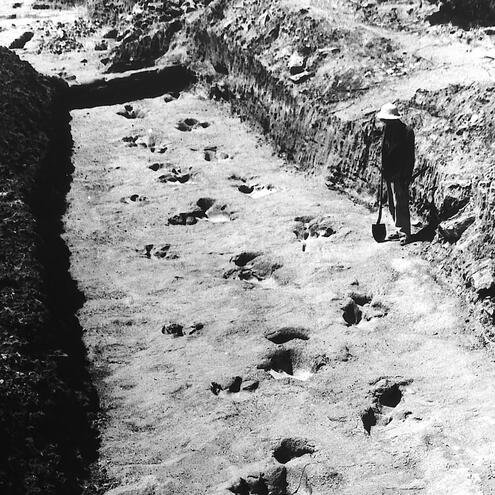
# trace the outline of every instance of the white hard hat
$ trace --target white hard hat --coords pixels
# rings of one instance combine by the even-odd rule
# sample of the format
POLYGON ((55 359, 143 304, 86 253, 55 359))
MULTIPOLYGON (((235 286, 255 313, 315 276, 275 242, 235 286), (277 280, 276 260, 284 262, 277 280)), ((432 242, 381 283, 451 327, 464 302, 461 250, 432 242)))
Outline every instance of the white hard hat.
POLYGON ((377 118, 381 120, 397 120, 401 117, 397 108, 395 104, 391 103, 387 103, 382 106, 380 110, 377 114, 377 118))

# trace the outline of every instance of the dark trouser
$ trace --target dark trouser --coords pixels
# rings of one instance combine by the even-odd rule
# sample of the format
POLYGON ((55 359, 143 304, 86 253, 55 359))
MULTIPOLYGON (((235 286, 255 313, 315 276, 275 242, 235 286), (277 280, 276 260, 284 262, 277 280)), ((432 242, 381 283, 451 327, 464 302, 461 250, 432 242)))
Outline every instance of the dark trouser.
POLYGON ((387 181, 388 206, 393 219, 395 220, 395 226, 399 228, 401 232, 407 235, 411 234, 410 216, 409 207, 409 183, 402 181, 387 181))

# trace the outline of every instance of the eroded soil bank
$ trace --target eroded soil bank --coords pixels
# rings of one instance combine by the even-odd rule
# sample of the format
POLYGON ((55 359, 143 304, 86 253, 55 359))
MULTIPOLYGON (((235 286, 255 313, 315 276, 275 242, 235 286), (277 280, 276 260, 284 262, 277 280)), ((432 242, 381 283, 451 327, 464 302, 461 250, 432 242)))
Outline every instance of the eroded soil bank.
POLYGON ((80 327, 75 315, 83 300, 68 272, 69 254, 60 237, 62 230, 61 217, 65 209, 65 194, 69 188, 71 168, 70 157, 72 144, 69 127, 69 115, 62 98, 65 88, 62 82, 40 76, 31 67, 5 48, 0 48, 0 99, 2 103, 2 121, 0 127, 0 159, 1 181, 0 202, 1 224, 0 273, 0 445, 0 491, 6 494, 79 493, 90 477, 88 465, 96 459, 98 443, 94 423, 97 411, 96 393, 89 377, 80 327))

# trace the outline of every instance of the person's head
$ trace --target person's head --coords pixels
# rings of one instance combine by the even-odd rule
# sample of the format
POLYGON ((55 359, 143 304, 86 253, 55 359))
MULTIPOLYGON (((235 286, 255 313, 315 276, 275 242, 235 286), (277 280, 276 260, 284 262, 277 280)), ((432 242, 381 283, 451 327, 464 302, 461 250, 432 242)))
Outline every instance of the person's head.
POLYGON ((385 126, 392 127, 396 125, 401 122, 401 117, 396 105, 392 103, 387 103, 382 106, 380 110, 376 116, 380 121, 384 123, 385 126))

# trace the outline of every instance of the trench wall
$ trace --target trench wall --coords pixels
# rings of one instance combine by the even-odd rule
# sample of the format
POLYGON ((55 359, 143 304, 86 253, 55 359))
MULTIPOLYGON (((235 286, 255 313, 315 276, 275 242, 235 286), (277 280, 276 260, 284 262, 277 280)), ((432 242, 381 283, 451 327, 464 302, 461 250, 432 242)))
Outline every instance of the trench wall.
MULTIPOLYGON (((235 111, 260 127, 272 141, 280 153, 286 156, 299 170, 320 176, 330 188, 344 190, 362 202, 374 205, 379 178, 380 133, 375 127, 373 115, 363 115, 353 120, 346 120, 337 116, 335 104, 317 78, 295 84, 281 67, 268 63, 279 32, 269 19, 275 19, 268 2, 254 2, 266 5, 264 23, 254 20, 248 25, 237 22, 250 17, 238 4, 233 10, 231 2, 215 0, 189 30, 195 41, 196 56, 214 69, 205 71, 207 81, 212 84, 211 96, 229 100, 235 111), (258 51, 251 41, 261 37, 264 41, 263 51, 258 51)), ((419 91, 411 100, 398 102, 409 123, 413 125, 416 133, 417 160, 415 169, 418 174, 411 187, 412 206, 425 225, 419 234, 420 239, 434 241, 425 247, 425 254, 448 272, 480 310, 481 318, 489 323, 494 323, 495 279, 495 225, 493 215, 495 200, 495 171, 493 158, 495 94, 494 87, 473 85, 466 87, 453 86, 437 92, 419 91)), ((302 37, 307 45, 319 43, 304 26, 300 12, 294 12, 291 17, 294 52, 302 37)), ((285 34, 284 46, 290 45, 290 38, 285 34)), ((282 58, 274 53, 273 60, 282 58)))
POLYGON ((75 313, 83 299, 69 274, 69 253, 60 236, 63 230, 61 218, 65 208, 65 196, 71 181, 71 153, 70 118, 65 102, 65 86, 60 82, 42 77, 28 64, 6 49, 0 47, 0 110, 0 233, 0 494, 72 494, 96 492, 89 481, 89 465, 95 458, 98 440, 94 425, 98 410, 98 401, 86 369, 85 353, 81 338, 81 331, 75 313))
POLYGON ((438 0, 440 7, 438 13, 434 15, 432 20, 435 22, 452 22, 463 26, 476 25, 492 25, 495 20, 495 0, 438 0))

